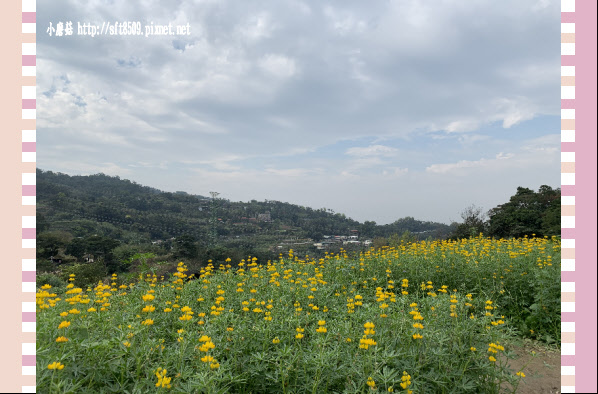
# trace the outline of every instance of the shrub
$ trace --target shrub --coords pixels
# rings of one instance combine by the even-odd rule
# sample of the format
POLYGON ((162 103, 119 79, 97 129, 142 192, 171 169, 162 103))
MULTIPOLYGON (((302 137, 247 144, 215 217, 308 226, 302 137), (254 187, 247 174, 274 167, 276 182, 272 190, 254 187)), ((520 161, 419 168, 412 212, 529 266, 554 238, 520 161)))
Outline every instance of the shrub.
POLYGON ((43 273, 36 276, 36 285, 38 288, 46 284, 51 285, 54 290, 57 291, 63 290, 67 287, 67 282, 55 274, 53 273, 43 273))
POLYGON ((94 284, 103 279, 108 275, 104 266, 101 262, 90 263, 74 264, 63 269, 62 274, 63 278, 68 279, 71 274, 74 274, 76 278, 74 284, 81 287, 94 284))

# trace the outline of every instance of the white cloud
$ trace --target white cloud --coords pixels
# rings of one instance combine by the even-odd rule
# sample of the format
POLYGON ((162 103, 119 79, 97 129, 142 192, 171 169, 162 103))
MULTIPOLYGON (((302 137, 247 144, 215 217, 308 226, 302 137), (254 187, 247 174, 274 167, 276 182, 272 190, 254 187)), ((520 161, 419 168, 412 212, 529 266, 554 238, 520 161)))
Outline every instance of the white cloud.
POLYGON ((348 170, 352 172, 358 172, 358 170, 362 170, 374 167, 382 166, 388 163, 379 157, 373 156, 367 156, 365 157, 361 157, 351 161, 350 162, 347 167, 348 170))
POLYGON ((327 18, 332 30, 337 34, 342 35, 363 33, 367 27, 366 21, 360 19, 352 12, 345 10, 336 9, 330 6, 326 6, 324 9, 324 14, 327 18))
POLYGON ((389 168, 382 171, 382 175, 386 176, 393 177, 401 176, 408 173, 409 172, 407 168, 393 167, 389 167, 389 168))
POLYGON ((445 127, 446 131, 451 132, 468 132, 476 130, 479 128, 480 124, 479 120, 473 120, 462 120, 454 121, 450 123, 445 127))
POLYGON ((275 26, 269 13, 265 12, 260 12, 250 16, 238 27, 238 33, 241 39, 252 41, 260 40, 271 36, 275 30, 275 26))
POLYGON ((291 77, 296 74, 297 68, 294 60, 284 56, 275 54, 268 54, 259 60, 260 67, 276 78, 287 78, 291 77))
POLYGON ((38 24, 67 19, 95 21, 134 20, 191 25, 190 37, 74 37, 66 40, 39 34, 37 46, 38 88, 38 166, 70 173, 85 171, 117 172, 153 186, 206 193, 217 188, 232 197, 258 196, 319 206, 335 200, 333 208, 368 219, 367 209, 396 219, 397 215, 442 215, 441 210, 418 208, 418 204, 460 210, 464 196, 491 201, 476 188, 484 171, 492 172, 502 187, 511 187, 516 181, 526 185, 549 177, 551 167, 558 175, 558 120, 555 130, 535 130, 539 116, 559 114, 558 90, 559 44, 546 38, 560 36, 558 2, 539 1, 463 2, 447 0, 433 5, 415 0, 370 3, 348 2, 325 6, 316 1, 265 2, 181 1, 174 4, 62 0, 38 3, 38 24), (541 140, 512 135, 513 129, 555 135, 541 140), (399 150, 382 141, 401 141, 412 148, 399 150), (439 187, 445 187, 448 202, 435 199, 439 187), (455 176, 459 178, 460 188, 451 189, 455 176), (365 141, 347 149, 347 141, 365 141), (488 131, 498 121, 504 129, 488 131), (403 205, 391 200, 399 194, 403 205), (475 174, 469 180, 461 174, 475 174))
POLYGON ((495 158, 491 159, 482 158, 482 159, 474 161, 462 160, 456 163, 438 164, 434 164, 426 167, 426 172, 440 174, 458 174, 461 169, 475 168, 479 168, 491 166, 501 160, 508 160, 515 155, 511 153, 505 154, 501 152, 495 158))
POLYGON ((495 100, 496 107, 499 112, 493 118, 497 120, 502 120, 504 128, 509 128, 523 121, 533 119, 536 115, 538 113, 533 103, 530 103, 528 99, 521 97, 519 97, 514 99, 502 98, 495 100))
POLYGON ((370 156, 391 156, 395 154, 398 150, 392 147, 381 145, 373 145, 366 147, 354 147, 347 149, 346 154, 348 155, 361 157, 370 156))
POLYGON ((525 141, 521 147, 521 150, 531 152, 537 152, 549 154, 555 154, 561 151, 560 150, 561 134, 550 134, 541 137, 526 141, 525 141))
POLYGON ((264 171, 269 174, 273 174, 277 176, 290 177, 303 177, 312 175, 316 172, 311 169, 298 168, 286 169, 280 169, 268 168, 264 171))
POLYGON ((132 175, 134 173, 131 169, 123 167, 117 164, 109 162, 91 162, 87 163, 75 162, 63 159, 60 164, 56 165, 48 170, 67 173, 74 175, 90 175, 100 173, 112 176, 119 176, 124 177, 132 175), (78 168, 74 172, 73 168, 78 168))

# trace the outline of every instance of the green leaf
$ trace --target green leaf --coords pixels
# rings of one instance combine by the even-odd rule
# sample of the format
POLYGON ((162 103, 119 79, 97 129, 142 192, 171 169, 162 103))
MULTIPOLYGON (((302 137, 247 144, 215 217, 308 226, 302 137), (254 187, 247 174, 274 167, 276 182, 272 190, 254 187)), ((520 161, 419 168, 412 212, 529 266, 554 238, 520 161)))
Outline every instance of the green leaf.
POLYGON ((85 327, 77 327, 72 330, 72 337, 82 341, 89 338, 89 333, 87 328, 85 327))

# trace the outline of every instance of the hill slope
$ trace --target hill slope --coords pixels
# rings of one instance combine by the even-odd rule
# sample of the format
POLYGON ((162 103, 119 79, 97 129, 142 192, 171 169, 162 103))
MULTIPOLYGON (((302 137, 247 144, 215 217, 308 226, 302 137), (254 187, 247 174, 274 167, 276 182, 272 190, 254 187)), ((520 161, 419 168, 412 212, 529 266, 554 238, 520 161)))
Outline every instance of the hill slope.
POLYGON ((234 202, 224 199, 213 199, 181 192, 171 193, 140 185, 131 181, 101 174, 86 176, 73 176, 37 169, 37 207, 40 221, 38 231, 53 229, 66 230, 76 236, 84 236, 99 230, 89 222, 102 223, 103 231, 118 239, 127 238, 127 233, 132 232, 148 240, 164 239, 187 234, 207 243, 213 233, 223 239, 260 234, 270 234, 285 238, 290 235, 294 238, 310 238, 315 241, 321 240, 324 235, 348 235, 356 231, 363 237, 382 237, 406 231, 438 237, 447 236, 450 227, 442 223, 424 222, 409 218, 400 219, 392 224, 379 226, 372 222, 360 223, 341 214, 325 209, 315 209, 277 201, 267 201, 234 202))

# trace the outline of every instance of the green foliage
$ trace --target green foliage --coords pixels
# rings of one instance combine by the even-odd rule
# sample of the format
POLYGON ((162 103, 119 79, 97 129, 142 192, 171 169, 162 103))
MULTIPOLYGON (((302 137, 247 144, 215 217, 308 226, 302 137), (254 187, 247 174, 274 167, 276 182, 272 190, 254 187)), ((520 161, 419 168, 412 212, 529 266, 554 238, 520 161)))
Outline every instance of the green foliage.
POLYGON ((439 393, 497 393, 505 381, 516 387, 520 379, 506 365, 510 354, 507 343, 513 332, 509 319, 500 316, 521 300, 500 298, 502 289, 522 290, 517 282, 551 281, 560 268, 547 264, 534 268, 536 258, 559 249, 546 240, 495 241, 479 238, 456 243, 417 243, 363 254, 359 259, 333 255, 322 261, 290 257, 267 266, 243 265, 245 272, 218 264, 203 271, 201 280, 186 282, 186 267, 181 264, 176 276, 165 282, 148 278, 121 292, 106 285, 88 293, 89 303, 74 306, 63 300, 54 306, 38 310, 37 354, 38 390, 46 392, 78 386, 77 392, 154 392, 159 381, 155 372, 162 367, 173 392, 333 392, 368 393, 372 385, 383 391, 439 393), (483 279, 480 274, 496 272, 505 267, 510 267, 503 280, 483 279), (205 353, 199 347, 205 335, 215 345, 205 353), (106 290, 111 294, 103 311, 94 299, 105 296, 106 290), (46 367, 57 360, 66 366, 61 370, 50 370, 46 367), (510 258, 509 250, 526 251, 531 244, 533 251, 510 258), (215 368, 200 359, 208 354, 218 362, 215 368), (367 348, 359 347, 364 337, 376 341, 367 348), (182 320, 185 306, 193 310, 189 320, 182 320), (70 327, 58 329, 60 321, 71 321, 70 327), (57 343, 56 338, 61 335, 67 336, 68 342, 57 343), (141 311, 148 305, 155 305, 155 311, 141 311), (367 321, 374 332, 365 332, 367 321), (531 275, 520 275, 521 268, 531 275), (315 331, 324 326, 327 332, 315 331), (490 253, 483 252, 487 243, 490 253), (152 324, 143 324, 150 317, 152 324), (92 306, 98 310, 85 311, 92 306), (303 329, 299 338, 297 328, 303 329), (422 322, 422 328, 413 325, 422 322))
POLYGON ((560 189, 552 189, 550 186, 542 185, 537 192, 527 188, 518 187, 515 195, 510 198, 510 201, 491 210, 490 209, 488 222, 490 234, 497 237, 515 237, 532 236, 532 234, 539 236, 547 236, 560 235, 560 206, 561 194, 560 189))
POLYGON ((36 234, 49 230, 50 226, 46 219, 44 215, 43 215, 38 212, 36 212, 36 234))
POLYGON ((379 226, 376 232, 376 235, 389 237, 393 234, 400 234, 402 235, 408 232, 421 239, 431 236, 436 239, 446 239, 450 233, 451 229, 450 226, 444 225, 440 225, 438 223, 427 221, 426 222, 417 220, 412 217, 406 217, 397 220, 391 224, 379 226))
POLYGON ((455 239, 474 237, 481 233, 488 234, 498 238, 542 236, 560 236, 560 211, 561 193, 559 188, 553 190, 550 186, 544 185, 536 192, 528 188, 518 187, 516 194, 512 196, 508 202, 498 206, 485 213, 481 209, 473 205, 465 209, 461 215, 463 223, 454 223, 450 238, 455 239))
POLYGON ((525 307, 518 310, 508 311, 516 316, 519 323, 519 329, 527 336, 552 344, 560 340, 561 331, 560 320, 555 318, 555 313, 559 312, 561 307, 561 285, 560 281, 555 280, 554 271, 541 269, 543 270, 535 270, 530 274, 534 277, 529 281, 530 284, 528 292, 522 294, 525 299, 522 303, 525 307))
MULTIPOLYGON (((389 225, 378 225, 370 220, 362 224, 330 209, 314 209, 271 200, 262 201, 234 202, 223 199, 212 200, 184 193, 166 193, 125 180, 100 174, 89 176, 71 176, 37 169, 37 208, 39 220, 38 255, 40 269, 52 271, 58 267, 47 259, 51 256, 57 256, 64 262, 86 263, 91 260, 102 263, 106 272, 122 272, 140 267, 125 262, 137 253, 153 253, 169 262, 188 261, 198 267, 206 265, 208 260, 220 260, 226 257, 239 261, 250 256, 264 262, 277 259, 279 252, 285 252, 292 247, 303 253, 323 257, 324 251, 316 249, 312 244, 326 235, 348 235, 358 233, 362 240, 371 236, 384 237, 409 232, 419 238, 431 236, 441 238, 448 233, 448 226, 438 223, 418 221, 411 217, 400 219, 389 225), (208 243, 214 219, 217 238, 208 243), (297 240, 304 245, 291 245, 297 240), (217 213, 211 211, 214 206, 218 206, 217 213), (289 244, 281 249, 276 247, 289 244)), ((329 247, 328 252, 339 252, 341 243, 329 247)), ((349 250, 366 250, 364 246, 344 246, 349 250)))
MULTIPOLYGON (((209 198, 183 193, 166 193, 122 179, 101 174, 89 176, 71 176, 38 169, 37 174, 38 193, 37 197, 38 213, 44 217, 50 229, 60 229, 68 231, 76 237, 102 236, 120 240, 128 244, 148 243, 157 239, 164 241, 186 235, 193 237, 197 242, 197 247, 214 247, 208 244, 212 204, 209 198)), ((278 242, 287 237, 320 239, 324 235, 348 235, 351 230, 357 230, 362 237, 385 237, 395 233, 401 234, 406 230, 442 238, 448 233, 448 226, 440 223, 418 221, 411 217, 400 219, 389 225, 378 225, 370 220, 362 224, 330 209, 314 209, 273 200, 241 202, 218 199, 218 215, 216 229, 219 244, 233 241, 237 237, 250 238, 255 245, 262 246, 269 237, 278 242)))
POLYGON ((485 220, 486 216, 482 209, 482 208, 471 205, 464 210, 461 214, 461 216, 463 223, 458 224, 451 236, 452 239, 460 239, 478 236, 481 233, 485 233, 487 229, 487 224, 485 220))
POLYGON ((136 271, 143 275, 147 274, 148 272, 152 271, 148 262, 156 257, 156 255, 152 253, 137 253, 122 262, 126 265, 129 266, 135 263, 137 264, 137 269, 136 271))
POLYGON ((41 273, 36 276, 36 284, 38 288, 46 284, 50 284, 55 291, 63 291, 67 285, 67 281, 52 273, 41 273))
POLYGON ((60 250, 64 250, 71 240, 72 239, 72 235, 64 231, 47 231, 49 232, 44 232, 38 235, 36 239, 37 253, 38 257, 45 258, 49 258, 58 254, 60 250))
POLYGON ((182 259, 193 259, 197 257, 198 253, 198 248, 196 244, 196 240, 191 236, 186 234, 177 238, 174 243, 175 247, 175 253, 174 251, 175 258, 182 259))
POLYGON ((121 244, 112 250, 112 253, 115 260, 121 263, 126 265, 131 263, 131 258, 137 254, 144 252, 145 248, 139 245, 121 244))
POLYGON ((62 278, 67 281, 70 275, 74 274, 76 279, 74 283, 76 286, 83 287, 95 284, 104 279, 109 273, 106 269, 105 265, 100 262, 92 262, 94 263, 74 264, 64 268, 62 272, 62 278))

